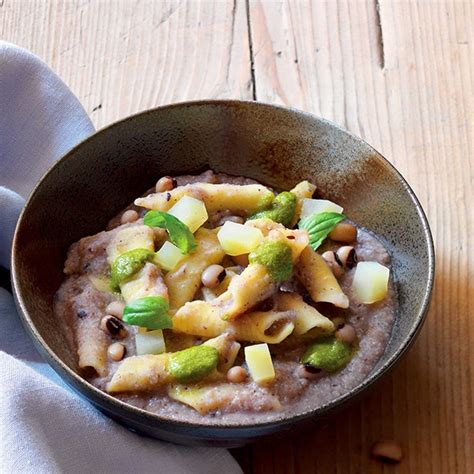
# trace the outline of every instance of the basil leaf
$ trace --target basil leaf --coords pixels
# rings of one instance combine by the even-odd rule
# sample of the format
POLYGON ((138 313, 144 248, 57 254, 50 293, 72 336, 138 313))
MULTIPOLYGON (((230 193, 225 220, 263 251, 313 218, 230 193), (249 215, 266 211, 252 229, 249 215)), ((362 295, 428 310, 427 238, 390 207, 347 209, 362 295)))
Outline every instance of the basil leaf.
POLYGON ((126 305, 123 314, 122 320, 131 325, 143 327, 150 329, 166 329, 172 327, 172 320, 168 314, 169 306, 165 298, 161 296, 149 296, 135 300, 126 305))
POLYGON ((188 227, 182 222, 174 216, 168 213, 161 211, 156 211, 152 210, 147 212, 144 217, 144 224, 151 227, 157 227, 166 229, 173 244, 180 249, 183 254, 186 254, 195 249, 197 246, 194 236, 188 227))
POLYGON ((309 235, 309 244, 315 252, 324 240, 337 224, 346 217, 342 214, 331 212, 321 212, 323 213, 313 214, 299 221, 298 228, 307 230, 309 235))
POLYGON ((113 263, 111 269, 111 286, 114 291, 120 291, 119 284, 127 280, 143 268, 146 262, 151 261, 155 254, 150 250, 141 248, 137 248, 124 253, 117 257, 113 263))

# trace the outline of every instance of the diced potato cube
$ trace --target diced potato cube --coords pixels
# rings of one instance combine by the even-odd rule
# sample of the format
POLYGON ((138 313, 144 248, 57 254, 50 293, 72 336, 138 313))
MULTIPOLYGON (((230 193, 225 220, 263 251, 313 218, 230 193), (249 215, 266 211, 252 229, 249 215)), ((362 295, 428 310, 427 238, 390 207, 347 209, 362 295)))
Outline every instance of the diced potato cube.
POLYGON ((355 298, 360 302, 366 304, 370 304, 382 300, 386 295, 388 290, 389 270, 388 268, 376 262, 360 262, 357 266, 355 272, 352 285, 352 291, 355 298))
POLYGON ((204 202, 190 196, 183 196, 176 204, 172 206, 168 213, 173 215, 189 227, 190 231, 193 233, 207 221, 208 215, 204 202))
POLYGON ((187 256, 182 254, 178 247, 177 247, 167 240, 156 254, 154 261, 163 269, 169 271, 174 270, 187 256))
POLYGON ((254 381, 259 384, 267 382, 275 378, 275 373, 270 352, 267 343, 263 343, 245 347, 245 359, 251 376, 254 381))
POLYGON ((135 335, 136 351, 137 355, 156 354, 166 353, 166 348, 162 330, 156 330, 145 332, 140 332, 135 335))
POLYGON ((227 221, 220 229, 217 235, 219 241, 226 254, 233 256, 235 256, 249 253, 256 248, 263 239, 263 234, 259 229, 229 221, 227 221))
POLYGON ((301 219, 302 219, 316 213, 317 214, 324 212, 329 212, 342 213, 344 208, 328 200, 318 199, 310 199, 304 198, 302 201, 301 216, 300 214, 301 219))

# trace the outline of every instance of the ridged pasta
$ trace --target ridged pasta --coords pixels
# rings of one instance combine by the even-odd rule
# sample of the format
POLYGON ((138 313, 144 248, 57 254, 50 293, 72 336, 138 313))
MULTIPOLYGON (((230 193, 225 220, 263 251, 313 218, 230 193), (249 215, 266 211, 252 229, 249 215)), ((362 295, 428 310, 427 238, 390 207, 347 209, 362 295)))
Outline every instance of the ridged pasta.
POLYGON ((203 337, 215 337, 226 332, 232 335, 236 340, 243 341, 263 342, 277 344, 287 337, 294 329, 293 320, 296 314, 291 311, 281 311, 251 312, 232 322, 223 320, 220 316, 220 312, 208 302, 196 300, 188 303, 178 310, 173 317, 173 330, 187 334, 203 337))
POLYGON ((304 302, 302 296, 296 293, 279 293, 276 298, 276 305, 279 310, 286 311, 290 310, 294 311, 296 315, 294 323, 295 327, 292 335, 299 336, 306 333, 313 328, 318 328, 326 333, 330 333, 334 331, 334 325, 331 320, 324 316, 312 306, 304 302))
POLYGON ((323 258, 309 247, 302 252, 295 269, 295 273, 297 277, 309 292, 312 299, 316 302, 326 302, 331 303, 340 308, 348 308, 349 304, 348 297, 345 295, 331 270, 323 258))
POLYGON ((168 370, 169 354, 165 354, 136 356, 127 358, 121 363, 106 388, 108 393, 132 391, 144 391, 153 389, 157 386, 171 382, 172 378, 168 370))
MULTIPOLYGON (((249 389, 240 385, 225 383, 220 384, 191 386, 185 385, 171 385, 168 389, 168 395, 173 399, 190 406, 203 415, 207 413, 220 410, 227 411, 235 411, 243 409, 239 394, 249 389)), ((265 397, 261 397, 259 401, 261 410, 281 410, 281 404, 277 398, 269 393, 265 393, 265 397)), ((244 397, 243 400, 248 400, 252 397, 244 397)))
POLYGON ((191 196, 204 202, 209 213, 224 210, 241 213, 248 215, 255 212, 272 201, 274 195, 269 189, 262 185, 256 184, 242 185, 199 183, 196 183, 178 187, 168 192, 156 193, 135 200, 135 205, 149 209, 164 211, 168 210, 185 195, 191 196))
MULTIPOLYGON (((123 360, 106 388, 109 393, 133 391, 144 391, 151 390, 159 386, 172 382, 173 378, 169 371, 169 361, 170 353, 165 353, 156 355, 145 355, 130 357, 123 360)), ((219 360, 218 369, 224 371, 233 364, 240 346, 233 338, 228 335, 223 335, 213 339, 208 340, 204 344, 215 348, 219 353, 219 360)), ((221 378, 221 375, 215 371, 208 376, 209 379, 221 378)))
POLYGON ((78 324, 76 336, 77 342, 78 364, 81 369, 93 368, 99 376, 103 376, 107 375, 107 350, 108 344, 107 337, 97 326, 88 324, 78 324))
POLYGON ((221 319, 229 320, 233 320, 260 302, 263 301, 275 293, 277 286, 272 280, 265 267, 259 264, 250 264, 240 275, 236 275, 230 282, 228 289, 218 297, 210 302, 221 319))
MULTIPOLYGON (((221 318, 232 321, 239 317, 250 309, 271 296, 276 292, 278 285, 273 282, 265 267, 258 264, 249 264, 241 274, 234 277, 230 283, 228 289, 211 303, 219 312, 221 318)), ((264 235, 265 239, 283 242, 291 248, 293 262, 296 262, 304 248, 308 245, 308 236, 306 231, 296 230, 290 230, 281 225, 269 219, 264 219, 249 220, 246 224, 260 229, 264 235)))

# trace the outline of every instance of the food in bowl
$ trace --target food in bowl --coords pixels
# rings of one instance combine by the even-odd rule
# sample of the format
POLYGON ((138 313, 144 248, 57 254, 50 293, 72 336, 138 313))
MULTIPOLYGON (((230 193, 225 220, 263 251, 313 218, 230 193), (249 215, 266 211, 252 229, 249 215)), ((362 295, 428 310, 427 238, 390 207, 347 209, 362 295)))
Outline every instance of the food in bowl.
POLYGON ((376 236, 348 221, 338 203, 312 198, 317 186, 304 180, 289 191, 278 192, 251 179, 207 172, 197 176, 162 177, 154 189, 110 221, 107 230, 72 243, 63 269, 67 277, 56 294, 54 310, 69 344, 75 350, 82 375, 98 388, 130 404, 168 418, 205 424, 270 421, 322 405, 356 387, 371 371, 387 344, 395 315, 397 297, 390 273, 390 255, 376 236))

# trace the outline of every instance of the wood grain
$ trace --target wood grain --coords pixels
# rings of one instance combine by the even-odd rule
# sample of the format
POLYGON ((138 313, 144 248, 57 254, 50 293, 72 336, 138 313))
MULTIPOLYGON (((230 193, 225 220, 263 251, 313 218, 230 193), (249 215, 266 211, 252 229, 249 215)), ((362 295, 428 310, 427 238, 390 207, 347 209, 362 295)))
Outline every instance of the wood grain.
POLYGON ((370 445, 380 437, 395 438, 404 446, 405 459, 395 471, 402 473, 474 473, 473 361, 474 320, 471 313, 470 297, 474 296, 474 248, 469 237, 474 230, 473 191, 473 31, 472 1, 381 1, 318 1, 250 2, 250 24, 257 99, 289 105, 316 113, 336 122, 365 139, 394 163, 413 187, 427 212, 434 236, 437 254, 437 276, 434 297, 426 325, 414 348, 397 369, 364 400, 334 418, 322 429, 295 439, 253 447, 250 464, 256 472, 330 473, 383 472, 390 471, 369 458, 370 445))
POLYGON ((174 102, 206 98, 251 98, 251 93, 247 20, 245 4, 241 2, 204 2, 137 0, 101 1, 69 0, 2 0, 0 4, 0 38, 26 48, 38 55, 53 68, 78 97, 99 128, 123 117, 154 106, 174 102))
POLYGON ((188 1, 116 1, 0 0, 0 37, 32 50, 50 64, 76 93, 98 128, 134 112, 160 104, 198 98, 256 98, 262 101, 282 103, 319 114, 361 136, 392 161, 412 185, 428 214, 435 240, 437 255, 437 275, 434 296, 428 320, 415 346, 403 362, 364 399, 333 418, 318 430, 279 441, 233 451, 247 473, 474 473, 474 423, 473 408, 474 326, 470 298, 474 296, 474 250, 470 236, 474 235, 473 111, 473 2, 466 0, 384 0, 188 1), (369 458, 370 445, 381 436, 400 440, 405 452, 405 460, 396 467, 387 467, 369 458))

